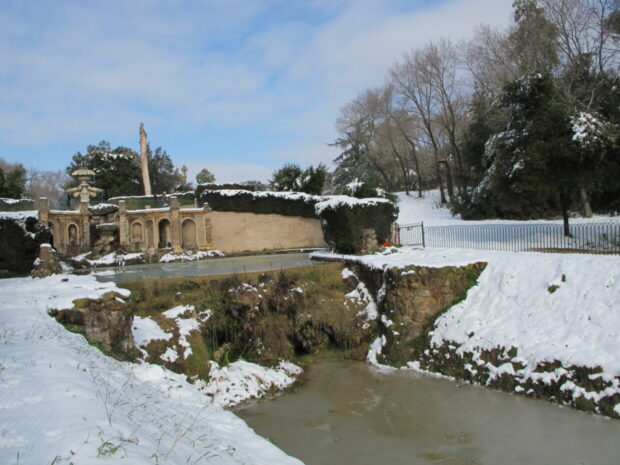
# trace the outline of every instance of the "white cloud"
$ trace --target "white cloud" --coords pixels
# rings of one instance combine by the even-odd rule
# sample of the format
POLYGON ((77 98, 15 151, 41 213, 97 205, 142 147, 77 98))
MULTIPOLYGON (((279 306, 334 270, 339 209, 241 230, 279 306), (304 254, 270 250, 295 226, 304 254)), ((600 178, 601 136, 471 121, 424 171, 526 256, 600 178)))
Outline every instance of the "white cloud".
MULTIPOLYGON (((453 0, 412 12, 397 11, 390 2, 371 0, 292 2, 272 0, 264 2, 213 0, 203 3, 158 0, 114 1, 100 3, 50 2, 47 9, 52 17, 40 23, 31 18, 36 9, 24 12, 0 11, 0 24, 8 27, 0 31, 0 85, 4 90, 0 102, 0 140, 15 146, 43 147, 56 142, 87 138, 112 140, 134 133, 140 120, 160 132, 184 131, 198 145, 206 129, 235 128, 242 138, 244 130, 260 130, 274 139, 273 148, 264 152, 265 165, 290 157, 301 164, 332 161, 334 149, 323 145, 335 139, 333 125, 339 109, 365 87, 381 84, 390 65, 400 58, 404 51, 445 35, 454 39, 468 36, 480 22, 507 23, 512 0, 453 0), (321 17, 313 23, 301 15, 283 15, 283 20, 270 20, 269 15, 286 11, 300 7, 321 17), (283 150, 278 138, 284 135, 290 151, 283 150)), ((264 163, 257 160, 247 172, 250 179, 271 174, 272 168, 257 169, 264 163)), ((222 164, 222 176, 233 176, 240 165, 222 164)), ((173 154, 175 147, 165 147, 173 154)))

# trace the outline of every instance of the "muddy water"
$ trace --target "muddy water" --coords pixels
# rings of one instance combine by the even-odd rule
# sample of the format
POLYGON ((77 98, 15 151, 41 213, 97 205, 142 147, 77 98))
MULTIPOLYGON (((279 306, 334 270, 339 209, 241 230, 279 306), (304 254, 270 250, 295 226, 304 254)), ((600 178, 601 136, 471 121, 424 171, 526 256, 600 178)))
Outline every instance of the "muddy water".
POLYGON ((329 464, 356 465, 371 464, 375 465, 426 464, 456 465, 487 464, 491 465, 518 464, 564 465, 571 464, 603 465, 620 463, 620 421, 591 415, 544 402, 409 372, 381 374, 365 364, 356 362, 322 361, 312 365, 308 371, 307 381, 294 391, 245 408, 236 412, 259 434, 268 438, 287 453, 299 458, 308 465, 329 464))

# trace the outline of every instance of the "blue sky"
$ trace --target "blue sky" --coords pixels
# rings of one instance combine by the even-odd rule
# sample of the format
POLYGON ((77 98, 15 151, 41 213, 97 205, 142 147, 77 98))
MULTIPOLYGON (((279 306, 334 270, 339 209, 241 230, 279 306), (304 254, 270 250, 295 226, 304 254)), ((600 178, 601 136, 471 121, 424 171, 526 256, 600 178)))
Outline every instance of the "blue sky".
POLYGON ((163 146, 178 166, 186 164, 192 176, 206 166, 222 182, 269 178, 273 170, 290 161, 305 166, 322 162, 329 163, 338 153, 326 144, 336 138, 334 126, 340 108, 364 88, 381 84, 388 69, 407 50, 439 37, 468 38, 480 23, 501 25, 509 23, 512 0, 263 0, 30 0, 0 0, 0 158, 44 169, 64 169, 73 154, 103 139, 138 150, 138 126, 144 122, 152 147, 163 146))

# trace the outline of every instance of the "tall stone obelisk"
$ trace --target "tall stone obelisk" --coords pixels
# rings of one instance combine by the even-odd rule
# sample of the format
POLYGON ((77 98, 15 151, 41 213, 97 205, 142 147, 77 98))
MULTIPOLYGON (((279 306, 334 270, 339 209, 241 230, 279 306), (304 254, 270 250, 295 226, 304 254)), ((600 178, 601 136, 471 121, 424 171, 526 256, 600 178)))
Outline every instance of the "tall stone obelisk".
POLYGON ((145 195, 148 196, 152 195, 149 173, 148 165, 147 144, 147 134, 144 128, 143 123, 140 123, 140 128, 139 132, 140 140, 140 146, 141 168, 145 195))

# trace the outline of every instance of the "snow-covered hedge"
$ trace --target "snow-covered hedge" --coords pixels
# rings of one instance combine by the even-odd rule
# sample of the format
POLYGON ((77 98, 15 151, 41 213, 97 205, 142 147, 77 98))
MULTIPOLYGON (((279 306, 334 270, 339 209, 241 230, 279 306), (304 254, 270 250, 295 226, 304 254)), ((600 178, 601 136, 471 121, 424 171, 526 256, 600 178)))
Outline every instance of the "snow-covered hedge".
POLYGON ((31 271, 33 264, 39 253, 39 248, 42 243, 51 243, 51 234, 49 228, 39 222, 37 212, 35 211, 25 211, 23 212, 0 212, 0 269, 4 269, 13 273, 26 274, 31 271))
POLYGON ((210 190, 216 191, 221 190, 236 190, 257 191, 256 186, 251 184, 245 183, 208 183, 204 184, 199 184, 196 189, 196 198, 201 198, 203 192, 210 190))
POLYGON ((238 189, 226 189, 222 190, 204 190, 201 195, 201 200, 208 203, 212 210, 219 211, 245 212, 263 214, 278 214, 288 216, 295 216, 311 218, 316 218, 315 205, 324 199, 323 197, 294 192, 278 192, 272 191, 256 192, 238 189))
POLYGON ((107 202, 118 205, 121 200, 125 200, 127 210, 143 210, 147 205, 153 208, 169 207, 169 199, 172 195, 177 197, 181 206, 192 205, 194 204, 195 194, 192 190, 187 192, 177 192, 163 195, 139 196, 131 196, 111 197, 107 202))

